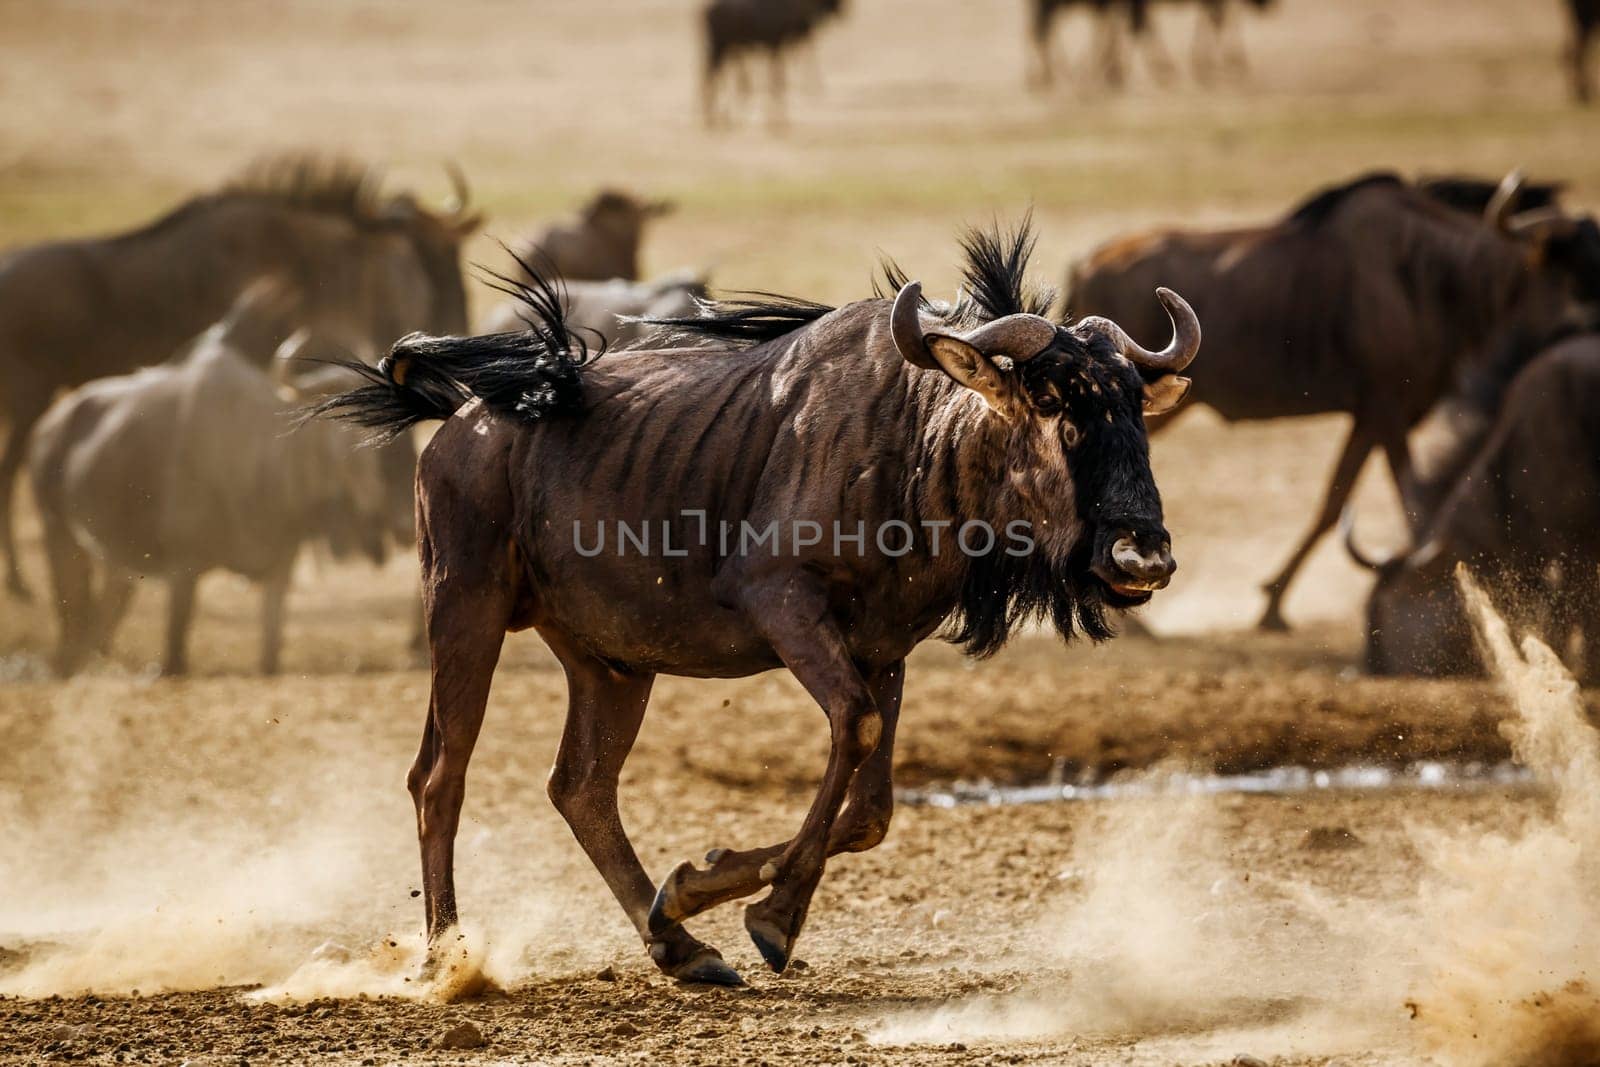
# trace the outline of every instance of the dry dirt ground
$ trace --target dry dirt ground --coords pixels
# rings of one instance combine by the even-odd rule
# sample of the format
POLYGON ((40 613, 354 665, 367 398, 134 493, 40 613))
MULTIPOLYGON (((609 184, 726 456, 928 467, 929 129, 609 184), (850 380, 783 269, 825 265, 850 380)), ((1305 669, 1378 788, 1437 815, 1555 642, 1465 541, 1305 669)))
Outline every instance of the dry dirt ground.
MULTIPOLYGON (((404 650, 415 564, 401 559, 376 572, 308 558, 298 574, 283 678, 253 678, 254 594, 223 576, 204 585, 190 681, 154 679, 161 597, 142 595, 110 661, 70 684, 46 677, 52 622, 45 604, 6 604, 0 630, 0 1062, 1158 1063, 1585 1063, 1595 1046, 1543 1033, 1507 1048, 1460 1011, 1460 979, 1563 956, 1596 925, 1579 896, 1524 895, 1563 935, 1438 920, 1519 910, 1458 907, 1483 865, 1561 814, 1545 790, 1129 800, 1022 807, 902 808, 883 847, 832 864, 798 951, 808 966, 780 978, 763 971, 731 906, 696 925, 752 982, 748 992, 686 990, 656 976, 614 904, 542 794, 564 701, 559 670, 531 637, 510 641, 471 781, 459 852, 468 952, 497 986, 484 998, 447 1005, 412 988, 420 907, 410 804, 401 785, 426 707, 426 678, 404 650), (486 1042, 473 1050, 437 1048, 441 1035, 470 1020, 486 1042)), ((1034 206, 1047 278, 1096 241, 1133 226, 1272 216, 1315 185, 1376 166, 1566 177, 1576 203, 1600 203, 1599 115, 1569 108, 1554 63, 1561 31, 1554 4, 1482 0, 1282 0, 1273 16, 1246 23, 1253 72, 1219 86, 1157 85, 1142 68, 1123 96, 1077 80, 1046 98, 1023 93, 1023 5, 858 0, 818 46, 819 91, 802 66, 785 136, 754 121, 712 136, 696 125, 691 1, 238 4, 0 1, 0 245, 127 226, 273 148, 332 148, 393 162, 397 179, 442 192, 439 160, 460 159, 493 219, 473 259, 607 182, 672 196, 682 205, 648 243, 647 267, 710 266, 718 282, 844 300, 864 294, 879 248, 893 253, 938 292, 953 285, 955 229, 1034 206)), ((1289 601, 1293 636, 1251 634, 1258 594, 1314 506, 1344 425, 1338 417, 1232 428, 1196 411, 1156 441, 1155 458, 1183 571, 1146 620, 1165 638, 1070 650, 1031 636, 984 665, 931 645, 913 661, 896 773, 902 786, 1198 770, 1505 760, 1507 703, 1485 684, 1363 680, 1355 670, 1364 578, 1327 545, 1289 601)), ((823 760, 823 721, 790 679, 775 675, 733 682, 663 680, 623 786, 623 815, 652 873, 720 846, 775 841, 797 826, 823 760)), ((1396 543, 1392 495, 1374 467, 1360 491, 1370 541, 1396 543)), ((44 582, 32 516, 23 510, 24 555, 36 587, 44 582)), ((1189 13, 1160 19, 1170 49, 1187 53, 1189 13)), ((1558 1018, 1581 977, 1528 1010, 1558 1018)), ((1085 26, 1071 25, 1061 45, 1084 69, 1085 26)))

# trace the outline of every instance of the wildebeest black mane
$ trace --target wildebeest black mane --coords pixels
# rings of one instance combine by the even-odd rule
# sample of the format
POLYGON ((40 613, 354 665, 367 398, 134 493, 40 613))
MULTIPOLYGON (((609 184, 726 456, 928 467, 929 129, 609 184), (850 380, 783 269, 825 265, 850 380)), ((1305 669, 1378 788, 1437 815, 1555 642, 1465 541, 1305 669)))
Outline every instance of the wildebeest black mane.
POLYGON ((1013 314, 1048 315, 1056 295, 1054 289, 1036 284, 1027 278, 1027 268, 1036 243, 1030 210, 1011 232, 1007 233, 996 223, 987 229, 969 228, 961 237, 961 247, 967 259, 963 272, 964 289, 954 313, 955 319, 981 323, 1013 314))
MULTIPOLYGON (((954 324, 979 324, 1013 313, 1047 314, 1055 298, 1055 290, 1030 282, 1025 274, 1035 244, 1030 212, 1010 234, 995 225, 988 229, 969 228, 960 242, 968 260, 963 270, 964 298, 952 309, 941 309, 924 300, 923 307, 941 313, 954 324)), ((762 291, 738 292, 725 299, 697 301, 701 313, 695 317, 647 318, 641 321, 681 338, 708 338, 740 348, 751 347, 786 335, 836 310, 833 306, 801 298, 762 291)), ((911 279, 894 260, 884 257, 872 290, 878 299, 891 299, 911 279)))
POLYGON ((1370 188, 1383 186, 1400 187, 1406 184, 1396 173, 1389 171, 1375 171, 1342 184, 1324 189, 1314 194, 1291 211, 1286 218, 1286 222, 1306 227, 1316 227, 1331 217, 1347 198, 1356 193, 1370 188))
POLYGON ((528 277, 515 280, 480 267, 492 280, 489 284, 521 302, 526 330, 466 338, 434 337, 416 332, 400 339, 375 368, 359 361, 336 361, 366 383, 309 407, 304 418, 334 416, 371 430, 374 443, 387 442, 420 422, 448 418, 470 398, 477 397, 492 411, 530 423, 549 417, 581 414, 584 409, 580 372, 605 351, 604 342, 592 349, 582 335, 571 330, 566 323, 567 301, 559 278, 538 269, 521 257, 516 259, 528 277))
POLYGON ((641 320, 673 337, 688 341, 699 338, 721 341, 735 348, 748 348, 786 335, 836 310, 833 306, 801 298, 763 291, 747 291, 731 294, 728 298, 714 300, 696 299, 699 315, 689 317, 648 317, 641 320))
POLYGON ((149 224, 122 236, 135 237, 158 231, 197 210, 238 198, 259 198, 275 201, 285 206, 338 216, 364 228, 392 225, 396 220, 386 213, 379 191, 381 172, 378 168, 349 158, 308 153, 295 153, 261 158, 212 191, 196 195, 149 224))

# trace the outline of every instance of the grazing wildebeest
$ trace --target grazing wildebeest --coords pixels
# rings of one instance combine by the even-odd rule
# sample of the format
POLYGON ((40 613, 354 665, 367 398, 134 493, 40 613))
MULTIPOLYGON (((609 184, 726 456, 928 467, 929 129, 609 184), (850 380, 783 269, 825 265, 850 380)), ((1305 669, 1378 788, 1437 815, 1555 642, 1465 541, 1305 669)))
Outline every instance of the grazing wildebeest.
POLYGON ((419 460, 419 542, 433 670, 432 702, 409 784, 417 808, 429 942, 436 945, 458 918, 451 860, 466 772, 505 632, 535 628, 566 668, 569 709, 548 792, 665 973, 688 980, 738 984, 739 977, 681 923, 711 906, 772 889, 744 912, 747 930, 772 968, 786 967, 828 855, 873 848, 886 834, 892 805, 891 759, 906 654, 938 629, 979 656, 995 652, 1021 620, 1046 617, 1062 635, 1110 636, 1106 611, 1144 604, 1175 570, 1149 461, 1142 411, 1162 411, 1182 396, 1200 325, 1181 298, 1159 289, 1175 338, 1161 353, 1145 351, 1106 318, 1062 326, 1042 317, 1051 301, 1022 280, 1032 242, 1025 226, 1009 241, 992 232, 968 237, 967 298, 954 308, 929 306, 896 269, 886 272, 897 295, 834 308, 785 299, 729 305, 669 325, 697 337, 701 346, 617 351, 595 362, 561 320, 560 294, 547 282, 530 292, 530 331, 472 339, 407 337, 369 374, 370 384, 322 407, 390 433, 424 419, 446 419, 419 460), (826 774, 800 830, 788 843, 745 851, 715 850, 704 869, 681 863, 656 889, 620 825, 615 790, 657 674, 734 678, 786 666, 827 712, 832 739, 826 774), (615 546, 591 544, 617 523, 615 546), (1007 539, 1028 530, 1028 547, 1007 539))
POLYGON ((785 55, 808 41, 822 24, 843 12, 844 0, 709 0, 703 11, 704 59, 702 87, 702 102, 705 125, 712 128, 719 124, 718 89, 728 63, 735 63, 742 91, 748 94, 747 73, 743 65, 749 53, 765 52, 768 67, 770 102, 769 122, 776 127, 784 123, 785 55))
POLYGON ((1573 337, 1547 349, 1517 375, 1490 430, 1479 439, 1466 468, 1447 482, 1440 506, 1428 518, 1413 549, 1386 560, 1370 559, 1355 546, 1351 512, 1346 512, 1346 545, 1355 560, 1378 574, 1368 605, 1366 668, 1376 674, 1450 675, 1481 670, 1451 574, 1456 563, 1465 562, 1502 604, 1564 654, 1576 633, 1582 633, 1584 654, 1579 674, 1590 680, 1600 677, 1600 509, 1600 333, 1573 337))
POLYGON ((266 274, 282 276, 304 295, 304 323, 355 350, 382 351, 393 339, 416 328, 464 331, 466 307, 458 260, 459 243, 479 220, 464 213, 465 187, 458 182, 458 203, 442 214, 425 210, 406 194, 381 196, 377 171, 343 161, 295 157, 264 163, 219 190, 196 197, 143 228, 113 237, 59 241, 17 250, 0 260, 0 407, 9 423, 0 465, 0 551, 6 555, 10 591, 26 596, 14 546, 11 498, 27 434, 59 390, 161 361, 222 316, 247 285, 266 274))
MULTIPOLYGON (((1093 14, 1097 30, 1097 64, 1104 79, 1112 86, 1120 86, 1124 79, 1124 22, 1128 33, 1145 47, 1152 67, 1160 79, 1168 80, 1175 69, 1152 25, 1151 10, 1153 5, 1193 4, 1201 9, 1193 44, 1193 64, 1197 78, 1208 81, 1217 65, 1231 64, 1241 73, 1248 66, 1243 41, 1237 30, 1231 43, 1228 32, 1234 0, 1031 0, 1030 30, 1036 59, 1028 78, 1036 86, 1049 85, 1053 80, 1052 38, 1056 18, 1078 8, 1093 14)), ((1264 10, 1276 0, 1236 0, 1264 10)))
MULTIPOLYGON (((646 319, 679 318, 695 315, 696 301, 707 297, 707 284, 703 274, 683 270, 645 282, 629 282, 619 278, 605 282, 583 281, 565 282, 563 286, 567 324, 573 331, 586 331, 602 339, 611 347, 635 343, 649 331, 646 319)), ((513 332, 523 328, 524 304, 514 299, 496 305, 479 325, 479 333, 513 332)))
POLYGON ((42 522, 59 627, 56 667, 63 675, 75 672, 89 653, 107 650, 139 576, 164 577, 169 597, 163 672, 183 674, 197 582, 206 571, 223 568, 262 583, 261 670, 273 674, 278 667, 288 586, 294 560, 303 542, 326 537, 337 554, 358 548, 379 559, 391 514, 375 451, 358 449, 352 432, 322 423, 291 434, 297 404, 280 395, 263 366, 298 318, 300 301, 271 281, 249 288, 222 322, 200 336, 183 356, 169 363, 87 383, 59 399, 38 422, 29 438, 28 467, 42 522))
POLYGON ((1543 212, 1511 217, 1515 177, 1488 208, 1492 226, 1443 205, 1393 176, 1379 173, 1321 192, 1274 225, 1218 231, 1161 231, 1127 237, 1104 246, 1073 267, 1070 285, 1074 309, 1107 315, 1140 332, 1152 324, 1134 297, 1159 279, 1189 294, 1211 337, 1212 367, 1195 399, 1230 421, 1348 412, 1355 418, 1317 519, 1280 573, 1263 587, 1270 597, 1260 625, 1283 629, 1282 601, 1293 577, 1321 536, 1333 527, 1369 452, 1382 447, 1404 500, 1411 467, 1407 433, 1454 384, 1463 365, 1501 346, 1534 352, 1570 322, 1578 299, 1600 307, 1600 232, 1592 221, 1543 212))
POLYGON ((607 189, 597 193, 574 220, 555 223, 524 243, 516 254, 519 259, 527 259, 546 265, 566 279, 604 281, 614 279, 637 280, 639 276, 639 251, 646 223, 675 210, 672 202, 663 200, 645 201, 623 192, 607 189))
POLYGON ((1571 21, 1571 35, 1567 56, 1571 75, 1574 98, 1581 103, 1587 104, 1593 98, 1593 86, 1589 68, 1589 59, 1595 37, 1600 34, 1600 0, 1567 0, 1571 21))

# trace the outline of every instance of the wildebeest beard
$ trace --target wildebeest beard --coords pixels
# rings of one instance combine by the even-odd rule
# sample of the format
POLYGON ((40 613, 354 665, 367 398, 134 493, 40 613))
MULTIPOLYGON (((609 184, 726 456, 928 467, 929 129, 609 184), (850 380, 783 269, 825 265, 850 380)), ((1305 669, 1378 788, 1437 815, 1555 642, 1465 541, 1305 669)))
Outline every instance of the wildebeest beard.
POLYGON ((997 546, 988 553, 971 559, 956 608, 942 636, 976 658, 989 658, 1005 644, 1016 624, 1048 620, 1062 639, 1069 642, 1080 632, 1096 642, 1113 636, 1114 630, 1106 617, 1107 589, 1090 570, 1095 538, 1086 529, 1063 560, 1041 550, 1015 556, 997 546))

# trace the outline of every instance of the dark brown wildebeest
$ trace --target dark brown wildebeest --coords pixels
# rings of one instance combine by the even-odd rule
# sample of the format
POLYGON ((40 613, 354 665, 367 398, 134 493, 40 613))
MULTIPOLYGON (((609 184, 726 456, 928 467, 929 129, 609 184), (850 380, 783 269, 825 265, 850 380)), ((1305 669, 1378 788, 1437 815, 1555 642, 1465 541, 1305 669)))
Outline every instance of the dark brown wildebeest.
POLYGON ((1296 572, 1322 535, 1335 524, 1368 453, 1381 446, 1405 500, 1412 466, 1406 434, 1455 383, 1463 365, 1501 346, 1532 352, 1571 322, 1576 301, 1600 307, 1600 232, 1593 223, 1543 211, 1509 218, 1515 178, 1489 208, 1493 226, 1442 205, 1391 175, 1379 174, 1321 192, 1276 225, 1219 231, 1165 231, 1136 235, 1105 245, 1072 268, 1073 309, 1107 315, 1141 333, 1152 325, 1134 296, 1160 278, 1189 295, 1209 334, 1212 365, 1196 399, 1230 421, 1349 411, 1355 418, 1318 517, 1280 573, 1263 587, 1270 596, 1260 625, 1283 629, 1282 600, 1296 572))
POLYGON ((305 294, 304 323, 357 351, 382 350, 396 337, 419 327, 444 331, 465 330, 465 297, 458 261, 459 243, 479 222, 464 212, 465 187, 459 183, 457 205, 442 214, 423 210, 408 194, 381 196, 376 170, 337 160, 290 158, 264 163, 220 190, 194 198, 148 226, 115 237, 58 241, 21 249, 0 259, 0 407, 9 423, 0 465, 0 551, 7 557, 9 589, 26 596, 14 546, 11 500, 27 434, 61 388, 160 362, 221 317, 247 285, 262 276, 277 275, 305 294))
POLYGON ((516 255, 519 260, 530 260, 548 267, 568 280, 607 281, 613 279, 637 280, 639 276, 639 251, 646 223, 673 211, 675 205, 665 200, 645 201, 623 192, 607 189, 596 194, 574 220, 552 224, 539 234, 525 242, 516 255))
POLYGON ((1240 73, 1248 67, 1241 32, 1236 30, 1230 42, 1228 29, 1233 23, 1230 12, 1237 2, 1265 10, 1276 0, 1032 0, 1030 25, 1036 61, 1028 77, 1035 86, 1048 86, 1053 80, 1052 42, 1055 19, 1077 8, 1092 13, 1097 29, 1097 64, 1103 78, 1112 86, 1120 86, 1124 79, 1124 22, 1128 33, 1145 47, 1152 68, 1160 79, 1169 81, 1175 68, 1160 41, 1151 20, 1152 6, 1196 5, 1200 10, 1193 46, 1193 65, 1197 79, 1209 81, 1219 66, 1230 65, 1240 73))
POLYGON ((785 122, 784 106, 786 54, 809 41, 822 24, 843 12, 844 0, 709 0, 703 11, 704 59, 702 82, 702 106, 706 127, 719 125, 718 90, 726 67, 733 62, 742 91, 748 96, 748 76, 744 64, 749 53, 765 52, 768 68, 770 102, 769 123, 777 128, 785 122))
POLYGON ((718 953, 689 935, 681 922, 717 904, 772 890, 745 911, 746 928, 773 969, 786 967, 828 855, 876 846, 890 823, 892 750, 906 654, 938 629, 979 656, 998 650, 1018 622, 1042 616, 1063 635, 1110 636, 1106 611, 1144 604, 1175 570, 1149 461, 1142 411, 1170 407, 1189 385, 1179 374, 1199 348, 1199 323, 1181 298, 1160 289, 1175 335, 1162 353, 1147 352, 1105 318, 1063 327, 1043 317, 1052 299, 1022 281, 1031 241, 1024 228, 1009 242, 996 233, 970 236, 966 300, 953 309, 923 305, 919 286, 890 270, 895 295, 836 308, 781 300, 732 306, 671 325, 699 338, 700 347, 619 351, 594 362, 561 321, 560 295, 547 283, 531 292, 529 332, 474 338, 406 338, 369 374, 371 384, 322 407, 390 433, 424 419, 446 419, 419 461, 419 542, 433 670, 432 702, 409 785, 416 803, 430 944, 457 922, 452 855, 466 772, 505 632, 535 628, 566 668, 571 702, 548 792, 665 973, 690 981, 740 982, 718 953), (744 851, 716 850, 704 869, 681 863, 657 888, 638 861, 618 817, 616 786, 657 674, 731 678, 787 666, 828 714, 832 745, 823 781, 799 832, 787 843, 744 851))
POLYGON ((1567 55, 1574 97, 1581 103, 1589 103, 1593 96, 1593 86, 1589 66, 1589 62, 1594 40, 1600 33, 1600 0, 1567 0, 1571 21, 1571 37, 1567 51, 1567 55))
POLYGON ((1514 379, 1492 428, 1479 440, 1468 465, 1447 486, 1440 506, 1423 526, 1414 549, 1381 562, 1367 557, 1354 545, 1352 516, 1346 511, 1346 545, 1355 560, 1378 574, 1368 605, 1366 668, 1376 674, 1453 675, 1481 670, 1451 574, 1456 563, 1465 562, 1500 604, 1543 635, 1558 653, 1566 653, 1574 636, 1581 633, 1584 656, 1578 674, 1592 681, 1600 672, 1600 475, 1600 333, 1563 340, 1536 358, 1514 379))
MULTIPOLYGON (((1504 181, 1459 174, 1420 176, 1415 183, 1418 190, 1438 202, 1478 217, 1483 217, 1496 194, 1505 185, 1504 181)), ((1525 180, 1516 188, 1514 198, 1505 206, 1513 214, 1545 209, 1560 209, 1565 183, 1525 180)))
MULTIPOLYGON (((695 314, 697 301, 707 297, 707 283, 703 274, 684 270, 643 282, 629 282, 619 278, 604 282, 588 281, 568 281, 563 284, 567 325, 574 331, 587 331, 613 347, 635 343, 648 331, 647 319, 690 317, 695 314)), ((479 325, 479 333, 513 332, 523 328, 524 304, 514 299, 495 305, 479 325)))
POLYGON ((161 576, 170 588, 163 673, 183 674, 197 582, 206 571, 223 568, 262 583, 261 670, 270 674, 278 669, 286 596, 294 560, 303 542, 326 537, 336 553, 358 548, 379 559, 392 514, 376 451, 359 449, 351 431, 322 423, 293 434, 295 403, 280 396, 263 367, 297 321, 299 302, 270 281, 249 288, 226 318, 172 362, 89 383, 60 398, 37 423, 29 439, 28 467, 42 522, 59 624, 57 670, 71 675, 91 652, 107 651, 139 576, 161 576))

